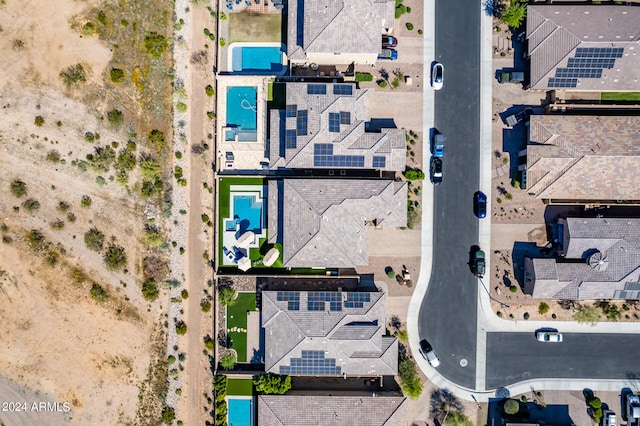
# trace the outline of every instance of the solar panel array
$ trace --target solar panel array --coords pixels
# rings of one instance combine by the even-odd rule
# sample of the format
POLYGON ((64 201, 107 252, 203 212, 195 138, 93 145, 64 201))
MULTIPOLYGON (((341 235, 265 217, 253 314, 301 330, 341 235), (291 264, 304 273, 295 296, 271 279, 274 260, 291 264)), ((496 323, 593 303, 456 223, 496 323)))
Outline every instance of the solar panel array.
POLYGON ((297 105, 295 104, 289 104, 291 105, 286 105, 286 117, 296 117, 297 113, 297 105))
POLYGON ((353 86, 350 84, 334 84, 333 87, 333 93, 336 95, 352 95, 353 93, 353 86))
POLYGON ((302 136, 306 136, 307 134, 308 118, 308 111, 306 110, 299 110, 298 113, 296 123, 296 127, 297 135, 302 136))
POLYGON ((349 112, 340 111, 340 124, 350 125, 351 123, 351 113, 349 112))
POLYGON ((382 156, 373 156, 373 162, 372 167, 377 168, 384 168, 386 165, 386 157, 382 156))
POLYGON ((340 132, 340 114, 338 113, 329 113, 329 131, 332 132, 340 132))
POLYGON ((307 93, 310 95, 314 95, 312 94, 319 95, 326 95, 326 84, 308 84, 307 89, 307 93))
POLYGON ((293 311, 300 311, 300 303, 299 301, 300 297, 300 293, 297 291, 277 291, 277 301, 287 301, 288 305, 287 309, 293 311))
POLYGON ((309 311, 326 311, 326 302, 329 302, 329 311, 342 311, 342 292, 331 292, 313 291, 308 293, 307 300, 307 307, 309 311))
POLYGON ((557 68, 554 77, 549 78, 548 87, 553 88, 573 88, 577 87, 578 80, 582 78, 594 78, 598 79, 602 77, 602 73, 605 68, 610 69, 615 66, 615 59, 623 57, 624 48, 578 48, 574 58, 569 58, 567 68, 557 68))
POLYGON ((324 351, 318 351, 302 350, 302 358, 291 358, 290 362, 290 366, 279 366, 280 374, 293 375, 341 375, 341 367, 336 366, 336 358, 325 358, 325 354, 324 351))
POLYGON ((370 302, 370 293, 347 293, 347 299, 344 303, 344 308, 363 308, 365 302, 370 302))
POLYGON ((314 166, 321 167, 364 167, 364 156, 333 155, 333 146, 330 144, 314 144, 314 166))
POLYGON ((297 145, 297 131, 292 129, 288 129, 286 130, 285 139, 285 145, 286 149, 295 149, 297 145))

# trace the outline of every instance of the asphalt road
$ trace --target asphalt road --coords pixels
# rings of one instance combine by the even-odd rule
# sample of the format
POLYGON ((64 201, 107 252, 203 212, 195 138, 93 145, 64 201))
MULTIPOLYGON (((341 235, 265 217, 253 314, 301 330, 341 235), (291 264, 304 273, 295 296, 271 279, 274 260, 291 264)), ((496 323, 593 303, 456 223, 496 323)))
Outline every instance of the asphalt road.
POLYGON ((446 138, 443 166, 443 183, 435 188, 434 203, 434 257, 432 261, 432 273, 428 290, 421 308, 419 323, 420 338, 425 338, 431 343, 441 360, 440 373, 448 379, 467 388, 475 389, 477 281, 468 267, 470 247, 478 242, 478 221, 473 214, 472 205, 473 195, 479 186, 479 157, 480 11, 477 1, 469 0, 449 1, 437 0, 435 21, 436 59, 444 65, 444 88, 435 94, 435 126, 446 138))
POLYGON ((487 333, 487 369, 486 384, 488 389, 497 388, 525 380, 536 378, 579 378, 628 380, 634 383, 640 375, 640 365, 637 361, 637 351, 631 349, 640 347, 640 334, 563 333, 563 343, 541 343, 536 341, 533 333, 487 333))

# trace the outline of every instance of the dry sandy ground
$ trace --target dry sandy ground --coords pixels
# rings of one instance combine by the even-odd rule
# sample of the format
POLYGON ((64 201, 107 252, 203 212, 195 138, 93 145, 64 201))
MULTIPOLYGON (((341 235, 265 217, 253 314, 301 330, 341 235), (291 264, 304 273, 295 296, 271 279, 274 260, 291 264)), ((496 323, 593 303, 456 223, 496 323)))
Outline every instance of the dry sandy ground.
POLYGON ((146 378, 157 307, 151 309, 141 296, 139 284, 141 257, 142 205, 122 187, 108 181, 103 187, 95 183, 96 173, 82 172, 70 164, 72 160, 82 159, 95 148, 84 140, 85 131, 100 132, 102 145, 113 141, 126 142, 125 134, 108 128, 98 109, 107 105, 93 104, 90 109, 66 91, 58 75, 63 68, 82 62, 89 69, 87 85, 99 85, 111 54, 96 38, 81 37, 69 25, 73 17, 86 12, 96 1, 59 0, 55 2, 4 0, 0 2, 0 50, 4 58, 0 84, 0 222, 8 228, 1 234, 12 239, 12 243, 0 243, 0 317, 4 320, 0 332, 0 377, 8 386, 0 386, 0 401, 24 401, 29 405, 24 413, 0 412, 0 420, 8 424, 63 424, 65 419, 74 425, 135 423, 140 383, 146 378), (100 253, 86 251, 82 236, 93 225, 126 249, 129 274, 106 271, 100 253), (31 229, 39 229, 59 251, 66 251, 55 268, 50 267, 28 249, 23 236, 31 229), (70 267, 78 267, 110 293, 109 303, 98 304, 89 295, 90 281, 75 285, 70 278, 70 267), (71 411, 37 413, 31 407, 32 402, 58 402, 62 411, 66 402, 71 411), (14 178, 26 182, 28 194, 19 200, 9 193, 9 185, 14 178), (41 206, 33 213, 15 210, 28 196, 37 199, 41 206), (66 201, 77 218, 73 223, 66 220, 66 214, 56 210, 59 201, 66 201), (65 163, 55 164, 45 160, 47 151, 57 149, 65 163), (64 229, 55 231, 48 224, 57 218, 65 220, 64 229), (81 196, 87 194, 94 200, 89 209, 80 207, 81 196), (34 123, 35 116, 44 117, 44 124, 38 128, 34 123))

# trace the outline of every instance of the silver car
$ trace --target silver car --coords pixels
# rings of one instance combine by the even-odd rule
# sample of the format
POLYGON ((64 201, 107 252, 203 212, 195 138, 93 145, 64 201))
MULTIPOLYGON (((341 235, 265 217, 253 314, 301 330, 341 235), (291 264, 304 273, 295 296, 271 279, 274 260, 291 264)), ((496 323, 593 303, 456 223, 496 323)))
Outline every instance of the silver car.
POLYGON ((420 341, 420 346, 419 350, 424 359, 426 359, 433 368, 437 368, 440 364, 440 360, 431 346, 425 339, 420 341))
POLYGON ((536 337, 539 342, 550 342, 559 343, 563 341, 563 337, 562 334, 556 331, 537 331, 536 333, 536 337))

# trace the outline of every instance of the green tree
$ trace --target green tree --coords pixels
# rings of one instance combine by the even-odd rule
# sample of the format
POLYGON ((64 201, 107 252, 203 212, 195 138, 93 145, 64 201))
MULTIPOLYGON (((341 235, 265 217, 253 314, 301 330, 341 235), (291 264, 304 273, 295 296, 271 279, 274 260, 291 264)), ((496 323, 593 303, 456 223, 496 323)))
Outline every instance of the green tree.
POLYGON ((595 396, 591 396, 588 401, 588 404, 593 408, 600 408, 602 407, 602 403, 601 399, 595 396))
POLYGON ((454 411, 455 412, 450 412, 446 419, 444 423, 445 426, 472 426, 475 424, 467 416, 460 412, 454 411))
POLYGON ((34 124, 39 127, 43 125, 45 121, 43 117, 39 115, 35 117, 34 124))
POLYGON ((149 134, 149 142, 150 144, 158 149, 161 149, 165 147, 165 139, 164 134, 161 130, 153 129, 149 134))
POLYGON ((220 359, 220 363, 221 367, 225 370, 229 370, 233 369, 237 361, 235 353, 231 353, 227 355, 226 355, 220 359))
POLYGON ((156 300, 159 296, 159 292, 157 284, 154 279, 149 279, 144 281, 142 285, 142 292, 144 299, 151 302, 156 300))
POLYGON ((513 399, 509 399, 505 402, 504 407, 504 412, 509 415, 514 415, 518 413, 520 409, 520 406, 518 401, 513 399))
POLYGON ((549 310, 549 306, 548 304, 544 302, 540 302, 538 310, 540 314, 544 314, 548 312, 549 310))
POLYGON ((576 313, 574 314, 572 318, 579 323, 585 323, 590 325, 595 326, 601 317, 601 311, 594 306, 582 305, 578 305, 576 313))
POLYGON ((253 382, 256 388, 256 391, 265 394, 285 394, 291 387, 291 377, 283 375, 277 375, 269 373, 270 374, 263 374, 257 377, 253 382))
POLYGON ((90 207, 92 203, 92 198, 87 195, 83 195, 81 199, 81 206, 85 208, 86 208, 90 207))
POLYGON ((119 151, 114 167, 119 170, 131 171, 135 168, 136 162, 136 157, 131 151, 127 149, 122 149, 124 150, 119 151))
POLYGON ((75 64, 77 65, 71 66, 60 72, 60 76, 63 81, 68 88, 78 85, 82 83, 86 82, 86 72, 82 64, 75 64))
POLYGON ((187 325, 182 321, 178 321, 175 326, 176 334, 181 335, 185 335, 187 331, 187 325))
POLYGON ((161 35, 154 32, 150 32, 145 36, 144 43, 145 47, 150 55, 154 57, 159 57, 167 50, 168 43, 165 37, 161 35))
POLYGON ((225 287, 219 287, 219 300, 221 305, 226 306, 230 306, 235 303, 236 291, 232 287, 228 287, 224 286, 225 287))
POLYGON ((423 385, 417 373, 415 361, 409 358, 405 358, 400 361, 399 366, 400 385, 403 393, 413 399, 419 398, 423 390, 423 385))
POLYGON ((620 310, 617 305, 613 305, 608 303, 606 305, 602 307, 603 312, 607 319, 611 320, 612 321, 618 321, 621 317, 622 314, 620 310))
POLYGON ((202 300, 200 305, 203 312, 209 312, 211 309, 211 303, 207 300, 202 300))
POLYGON ((206 95, 210 97, 214 95, 215 94, 215 90, 214 89, 211 85, 207 85, 205 88, 206 95))
POLYGON ((522 24, 525 18, 526 14, 526 3, 520 3, 512 1, 509 7, 508 6, 500 16, 500 19, 510 27, 518 29, 522 24))
POLYGON ((27 194, 27 185, 23 181, 19 180, 16 179, 11 182, 10 186, 10 190, 13 195, 18 198, 19 198, 27 194))
POLYGON ((101 286, 96 283, 93 283, 92 287, 90 290, 90 294, 92 298, 98 302, 102 302, 106 300, 108 296, 107 292, 101 286))
POLYGON ((105 237, 103 233, 97 229, 98 228, 93 227, 85 233, 84 238, 85 244, 88 249, 98 252, 102 251, 104 245, 104 241, 105 237))
POLYGON ((108 269, 112 270, 116 270, 121 269, 126 265, 126 254, 124 248, 115 244, 111 243, 107 248, 104 255, 104 260, 108 269))
POLYGON ((407 180, 411 181, 418 180, 424 180, 425 176, 424 172, 418 169, 407 168, 403 174, 407 180))

